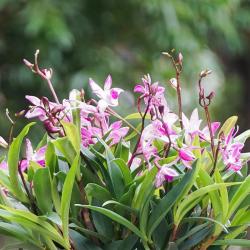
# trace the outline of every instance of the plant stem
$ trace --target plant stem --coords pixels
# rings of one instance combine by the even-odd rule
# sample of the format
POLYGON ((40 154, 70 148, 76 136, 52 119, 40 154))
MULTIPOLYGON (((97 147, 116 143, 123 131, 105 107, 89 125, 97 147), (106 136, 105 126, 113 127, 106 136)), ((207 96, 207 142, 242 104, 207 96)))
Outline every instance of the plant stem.
POLYGON ((181 129, 183 129, 182 114, 182 101, 181 94, 180 79, 180 73, 178 70, 176 73, 177 86, 177 90, 178 106, 178 112, 180 125, 181 129))
POLYGON ((145 126, 145 119, 149 109, 151 101, 151 97, 149 97, 148 103, 145 111, 142 117, 142 124, 141 129, 137 142, 135 146, 131 157, 129 161, 128 162, 128 166, 130 167, 136 155, 136 152, 139 146, 143 130, 144 130, 145 126))
MULTIPOLYGON (((81 211, 82 218, 87 229, 92 230, 90 231, 95 231, 94 226, 90 218, 90 214, 88 209, 86 208, 82 208, 82 213, 81 211)), ((87 200, 86 199, 85 191, 84 189, 83 182, 82 180, 78 182, 78 186, 80 191, 81 197, 81 201, 82 199, 83 204, 88 204, 87 200)), ((92 236, 91 235, 92 240, 98 245, 100 245, 98 239, 92 236)))
POLYGON ((37 215, 38 213, 37 208, 32 195, 29 191, 28 186, 27 188, 26 182, 24 178, 23 174, 20 167, 20 163, 19 162, 18 171, 18 172, 20 176, 25 190, 28 197, 29 198, 32 211, 37 215))
POLYGON ((183 129, 182 112, 182 105, 181 90, 180 75, 182 70, 182 66, 180 65, 179 64, 180 68, 178 67, 176 62, 173 56, 169 54, 170 57, 173 65, 175 69, 176 73, 177 88, 176 89, 177 93, 178 105, 178 113, 180 125, 181 129, 183 129))
POLYGON ((205 113, 206 115, 206 119, 209 130, 211 143, 211 147, 214 160, 215 158, 215 152, 214 137, 212 132, 211 121, 210 115, 207 104, 206 106, 204 106, 205 113))
POLYGON ((57 104, 60 104, 59 100, 53 87, 51 80, 47 79, 47 82, 50 90, 53 96, 55 101, 56 101, 57 104))

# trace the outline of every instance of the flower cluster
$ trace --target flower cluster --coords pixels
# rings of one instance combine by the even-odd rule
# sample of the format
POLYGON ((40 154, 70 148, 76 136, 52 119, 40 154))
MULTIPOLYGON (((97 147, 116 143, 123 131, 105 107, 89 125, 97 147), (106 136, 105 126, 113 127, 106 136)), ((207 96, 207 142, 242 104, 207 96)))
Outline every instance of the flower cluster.
POLYGON ((125 90, 112 87, 112 79, 109 74, 102 87, 89 78, 89 88, 92 92, 92 98, 86 98, 84 90, 72 90, 67 99, 59 100, 52 84, 52 69, 40 69, 38 65, 38 51, 36 51, 34 64, 24 59, 25 65, 46 82, 51 91, 53 101, 45 97, 25 96, 30 106, 16 115, 39 120, 45 130, 45 134, 36 147, 26 136, 35 122, 28 123, 14 139, 16 121, 6 109, 6 116, 11 124, 8 140, 0 137, 1 154, 0 163, 0 223, 1 234, 17 238, 21 243, 20 247, 33 245, 35 249, 82 249, 82 241, 87 249, 197 249, 206 250, 209 246, 228 245, 234 243, 250 246, 249 242, 241 239, 249 225, 249 193, 250 177, 245 166, 249 159, 250 153, 243 153, 244 143, 250 136, 250 130, 238 135, 237 116, 232 116, 223 123, 211 121, 210 106, 214 97, 214 91, 207 94, 202 84, 202 79, 211 73, 210 69, 202 71, 199 76, 197 102, 201 106, 195 108, 190 116, 183 112, 182 101, 181 75, 183 64, 183 57, 180 53, 176 60, 170 52, 164 54, 171 59, 176 74, 169 82, 176 92, 178 106, 177 111, 172 110, 166 97, 167 86, 153 80, 149 74, 144 76, 139 84, 135 84, 134 93, 137 100, 137 110, 123 118, 119 114, 120 96, 125 90), (157 237, 160 229, 162 237, 157 237), (21 145, 25 144, 24 151, 21 145))
MULTIPOLYGON (((53 89, 52 93, 56 102, 49 101, 47 97, 40 98, 33 96, 26 96, 26 98, 31 104, 27 110, 23 112, 28 119, 37 118, 42 122, 48 134, 52 138, 61 137, 65 136, 65 132, 63 128, 62 122, 73 122, 73 112, 78 109, 80 116, 80 131, 82 147, 87 148, 97 143, 100 138, 104 138, 106 142, 111 148, 121 142, 125 142, 125 138, 130 129, 138 133, 138 138, 133 150, 129 154, 128 165, 131 169, 131 171, 143 166, 150 169, 154 166, 158 169, 155 182, 156 187, 162 186, 165 181, 171 181, 192 168, 192 164, 196 159, 201 158, 209 153, 213 167, 210 168, 215 168, 216 164, 224 166, 222 170, 231 170, 240 174, 240 170, 246 162, 241 155, 244 144, 240 142, 235 142, 234 138, 237 132, 233 126, 228 134, 218 133, 220 126, 220 122, 211 122, 209 117, 206 125, 202 127, 202 119, 200 119, 197 108, 193 110, 189 119, 182 111, 179 115, 172 112, 165 97, 165 87, 161 86, 158 82, 153 82, 149 74, 143 77, 141 82, 134 87, 134 92, 139 95, 137 103, 138 113, 141 117, 140 131, 127 121, 119 116, 112 108, 119 105, 119 96, 125 91, 120 88, 112 88, 112 79, 110 75, 106 78, 103 89, 93 79, 89 78, 89 86, 93 93, 99 100, 91 99, 86 102, 83 91, 73 90, 70 94, 69 99, 65 99, 60 103, 53 89), (110 123, 110 117, 119 117, 117 121, 110 123)), ((20 166, 23 172, 28 166, 30 161, 34 161, 44 167, 44 161, 46 146, 33 151, 30 141, 27 138, 26 145, 26 154, 25 159, 20 162, 20 166)), ((211 73, 208 69, 200 73, 199 89, 200 87, 199 101, 208 113, 208 106, 211 101, 210 95, 214 95, 213 91, 208 97, 204 97, 204 90, 201 86, 201 79, 211 73), (209 99, 209 104, 206 104, 206 99, 209 99)), ((50 81, 53 70, 44 69, 40 70, 39 67, 25 60, 25 64, 34 71, 39 74, 52 86, 50 81), (48 72, 52 73, 48 78, 48 72)), ((177 90, 181 90, 179 81, 178 77, 170 79, 170 85, 177 90)), ((1 137, 1 146, 8 147, 7 142, 1 137)), ((6 168, 6 164, 3 160, 1 164, 2 168, 6 168)))

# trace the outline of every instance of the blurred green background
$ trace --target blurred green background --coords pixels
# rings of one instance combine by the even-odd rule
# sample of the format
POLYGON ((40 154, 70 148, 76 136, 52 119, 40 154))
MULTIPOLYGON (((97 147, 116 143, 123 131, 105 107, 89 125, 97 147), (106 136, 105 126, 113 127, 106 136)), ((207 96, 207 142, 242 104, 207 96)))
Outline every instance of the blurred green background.
MULTIPOLYGON (((174 48, 182 53, 184 57, 184 69, 182 77, 184 111, 189 113, 198 102, 197 87, 197 80, 199 72, 206 68, 213 70, 213 74, 205 81, 207 91, 216 90, 216 96, 211 106, 212 110, 212 118, 224 120, 228 115, 239 114, 241 130, 250 127, 250 59, 249 55, 250 45, 250 0, 242 0, 128 0, 124 1, 110 0, 0 0, 0 134, 7 137, 9 124, 5 116, 5 108, 8 107, 12 114, 27 107, 27 103, 24 99, 25 94, 51 97, 45 82, 30 72, 22 63, 23 57, 33 61, 33 55, 36 49, 40 48, 40 65, 46 67, 52 67, 54 71, 53 82, 60 98, 67 98, 69 90, 73 88, 84 89, 89 95, 88 78, 91 77, 101 84, 109 73, 113 74, 113 84, 131 91, 122 96, 120 112, 125 114, 135 107, 134 97, 132 91, 135 84, 139 82, 143 74, 151 73, 153 80, 158 80, 164 85, 168 84, 168 80, 174 76, 174 72, 168 59, 161 55, 161 51, 168 51, 174 48)), ((173 98, 174 92, 170 86, 167 91, 169 103, 174 108, 176 104, 173 98)), ((22 119, 17 123, 21 126, 26 119, 22 119)))

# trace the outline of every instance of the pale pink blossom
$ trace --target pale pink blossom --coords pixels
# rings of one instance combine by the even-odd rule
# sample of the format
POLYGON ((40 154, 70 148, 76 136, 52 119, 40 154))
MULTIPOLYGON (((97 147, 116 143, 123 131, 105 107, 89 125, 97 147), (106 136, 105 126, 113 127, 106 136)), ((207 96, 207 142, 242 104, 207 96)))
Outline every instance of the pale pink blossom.
POLYGON ((96 83, 90 78, 89 81, 89 83, 93 93, 99 97, 100 99, 98 103, 98 107, 101 112, 104 112, 107 107, 110 106, 118 106, 118 101, 119 95, 124 91, 120 88, 111 88, 112 84, 112 79, 110 75, 109 74, 107 78, 105 81, 104 85, 104 89, 103 89, 96 83))
POLYGON ((203 120, 199 119, 198 110, 196 109, 194 109, 191 115, 190 119, 189 120, 183 112, 182 117, 182 119, 184 131, 185 141, 187 144, 191 144, 191 143, 193 139, 194 135, 199 134, 200 130, 200 125, 202 121, 203 120))
POLYGON ((244 146, 244 144, 239 142, 235 142, 233 141, 235 134, 236 136, 237 131, 234 127, 230 132, 223 140, 221 150, 220 150, 222 155, 223 161, 227 168, 228 169, 232 170, 240 174, 241 174, 240 171, 243 165, 243 161, 241 158, 241 152, 244 146))
POLYGON ((155 183, 155 185, 158 189, 158 187, 162 186, 162 185, 165 181, 169 182, 173 181, 174 177, 177 177, 179 175, 176 170, 173 169, 166 165, 162 165, 164 166, 161 166, 159 171, 158 172, 156 176, 155 183))
POLYGON ((29 139, 26 139, 26 149, 25 154, 26 152, 26 157, 25 159, 21 161, 20 168, 21 166, 21 171, 25 171, 29 165, 31 160, 32 161, 37 163, 41 166, 45 166, 45 158, 46 146, 44 146, 40 148, 37 150, 33 150, 32 144, 31 143, 29 139))

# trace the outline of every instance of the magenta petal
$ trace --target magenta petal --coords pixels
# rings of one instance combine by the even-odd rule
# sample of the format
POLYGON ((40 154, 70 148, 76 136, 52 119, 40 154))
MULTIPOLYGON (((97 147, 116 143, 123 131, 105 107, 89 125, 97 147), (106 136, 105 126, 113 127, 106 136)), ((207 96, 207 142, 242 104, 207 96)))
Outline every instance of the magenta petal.
POLYGON ((140 93, 144 93, 145 92, 145 88, 141 85, 136 85, 134 88, 134 92, 140 93))
POLYGON ((220 122, 213 122, 212 124, 211 122, 212 133, 214 136, 216 132, 220 126, 220 122))
POLYGON ((110 128, 115 130, 121 128, 122 122, 123 121, 117 121, 113 123, 110 127, 110 128))
POLYGON ((20 168, 21 172, 24 172, 27 168, 29 164, 29 161, 27 160, 22 160, 20 163, 20 168))
POLYGON ((179 156, 182 160, 187 161, 191 161, 195 159, 195 157, 191 151, 183 149, 180 149, 179 152, 179 156))

